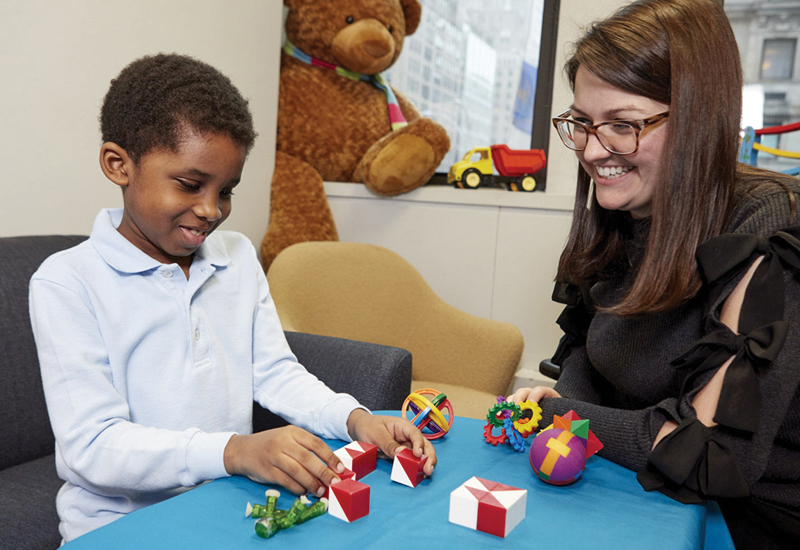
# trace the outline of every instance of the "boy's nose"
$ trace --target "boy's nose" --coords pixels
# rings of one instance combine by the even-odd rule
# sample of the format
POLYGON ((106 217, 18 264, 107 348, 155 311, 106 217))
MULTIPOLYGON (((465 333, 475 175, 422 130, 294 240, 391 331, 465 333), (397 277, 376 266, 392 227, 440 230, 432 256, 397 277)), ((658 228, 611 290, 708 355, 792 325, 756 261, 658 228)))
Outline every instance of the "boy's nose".
POLYGON ((222 217, 222 210, 218 198, 208 198, 197 203, 194 208, 194 213, 199 217, 211 221, 216 221, 222 217))

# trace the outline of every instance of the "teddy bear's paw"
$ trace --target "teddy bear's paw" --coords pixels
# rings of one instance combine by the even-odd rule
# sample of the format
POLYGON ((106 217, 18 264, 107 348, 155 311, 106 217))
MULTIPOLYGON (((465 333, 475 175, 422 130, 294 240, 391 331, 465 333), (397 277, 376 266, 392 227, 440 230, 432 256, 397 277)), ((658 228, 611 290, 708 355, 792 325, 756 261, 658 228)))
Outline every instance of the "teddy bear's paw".
POLYGON ((424 184, 432 175, 437 167, 435 151, 431 144, 421 136, 410 134, 402 134, 397 136, 383 147, 377 154, 371 163, 363 163, 358 167, 364 169, 359 171, 363 181, 369 189, 376 193, 386 195, 393 195, 407 192, 424 184))

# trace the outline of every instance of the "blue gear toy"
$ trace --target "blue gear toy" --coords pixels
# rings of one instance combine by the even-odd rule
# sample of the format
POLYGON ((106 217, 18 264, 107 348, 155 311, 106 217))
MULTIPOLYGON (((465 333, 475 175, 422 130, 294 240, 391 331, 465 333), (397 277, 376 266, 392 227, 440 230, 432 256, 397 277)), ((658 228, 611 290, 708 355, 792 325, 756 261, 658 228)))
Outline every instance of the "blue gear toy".
POLYGON ((504 422, 504 426, 506 433, 508 437, 508 443, 512 445, 514 449, 518 452, 525 452, 525 442, 520 432, 515 429, 511 418, 505 418, 504 422))

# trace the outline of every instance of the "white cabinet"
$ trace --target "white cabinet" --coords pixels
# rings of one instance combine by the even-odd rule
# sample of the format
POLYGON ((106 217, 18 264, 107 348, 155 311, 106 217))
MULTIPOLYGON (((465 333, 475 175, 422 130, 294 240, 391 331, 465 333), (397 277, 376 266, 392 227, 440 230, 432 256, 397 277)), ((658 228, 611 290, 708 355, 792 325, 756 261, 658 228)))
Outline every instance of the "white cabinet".
POLYGON ((572 209, 572 197, 542 193, 514 193, 496 189, 461 190, 442 186, 426 186, 400 196, 388 197, 376 195, 360 184, 327 182, 325 188, 341 240, 380 245, 397 252, 416 268, 439 296, 448 303, 473 315, 510 322, 520 328, 525 340, 525 350, 517 384, 552 382, 538 374, 538 361, 552 354, 562 333, 555 322, 562 308, 550 300, 557 263, 568 233, 572 209))

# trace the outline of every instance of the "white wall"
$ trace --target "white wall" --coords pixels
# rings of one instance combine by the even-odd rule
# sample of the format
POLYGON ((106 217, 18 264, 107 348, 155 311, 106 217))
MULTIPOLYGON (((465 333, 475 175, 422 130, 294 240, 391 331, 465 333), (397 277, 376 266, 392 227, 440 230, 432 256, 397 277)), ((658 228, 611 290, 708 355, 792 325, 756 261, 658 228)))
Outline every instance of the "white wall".
POLYGON ((0 5, 0 219, 0 236, 35 234, 88 234, 99 208, 121 206, 121 191, 104 177, 99 168, 99 109, 110 82, 128 62, 147 54, 174 52, 191 55, 207 62, 228 75, 250 103, 259 137, 251 153, 235 196, 233 214, 224 227, 243 232, 257 244, 265 234, 268 218, 269 186, 273 169, 277 112, 277 81, 283 4, 277 0, 1 0, 0 5))

